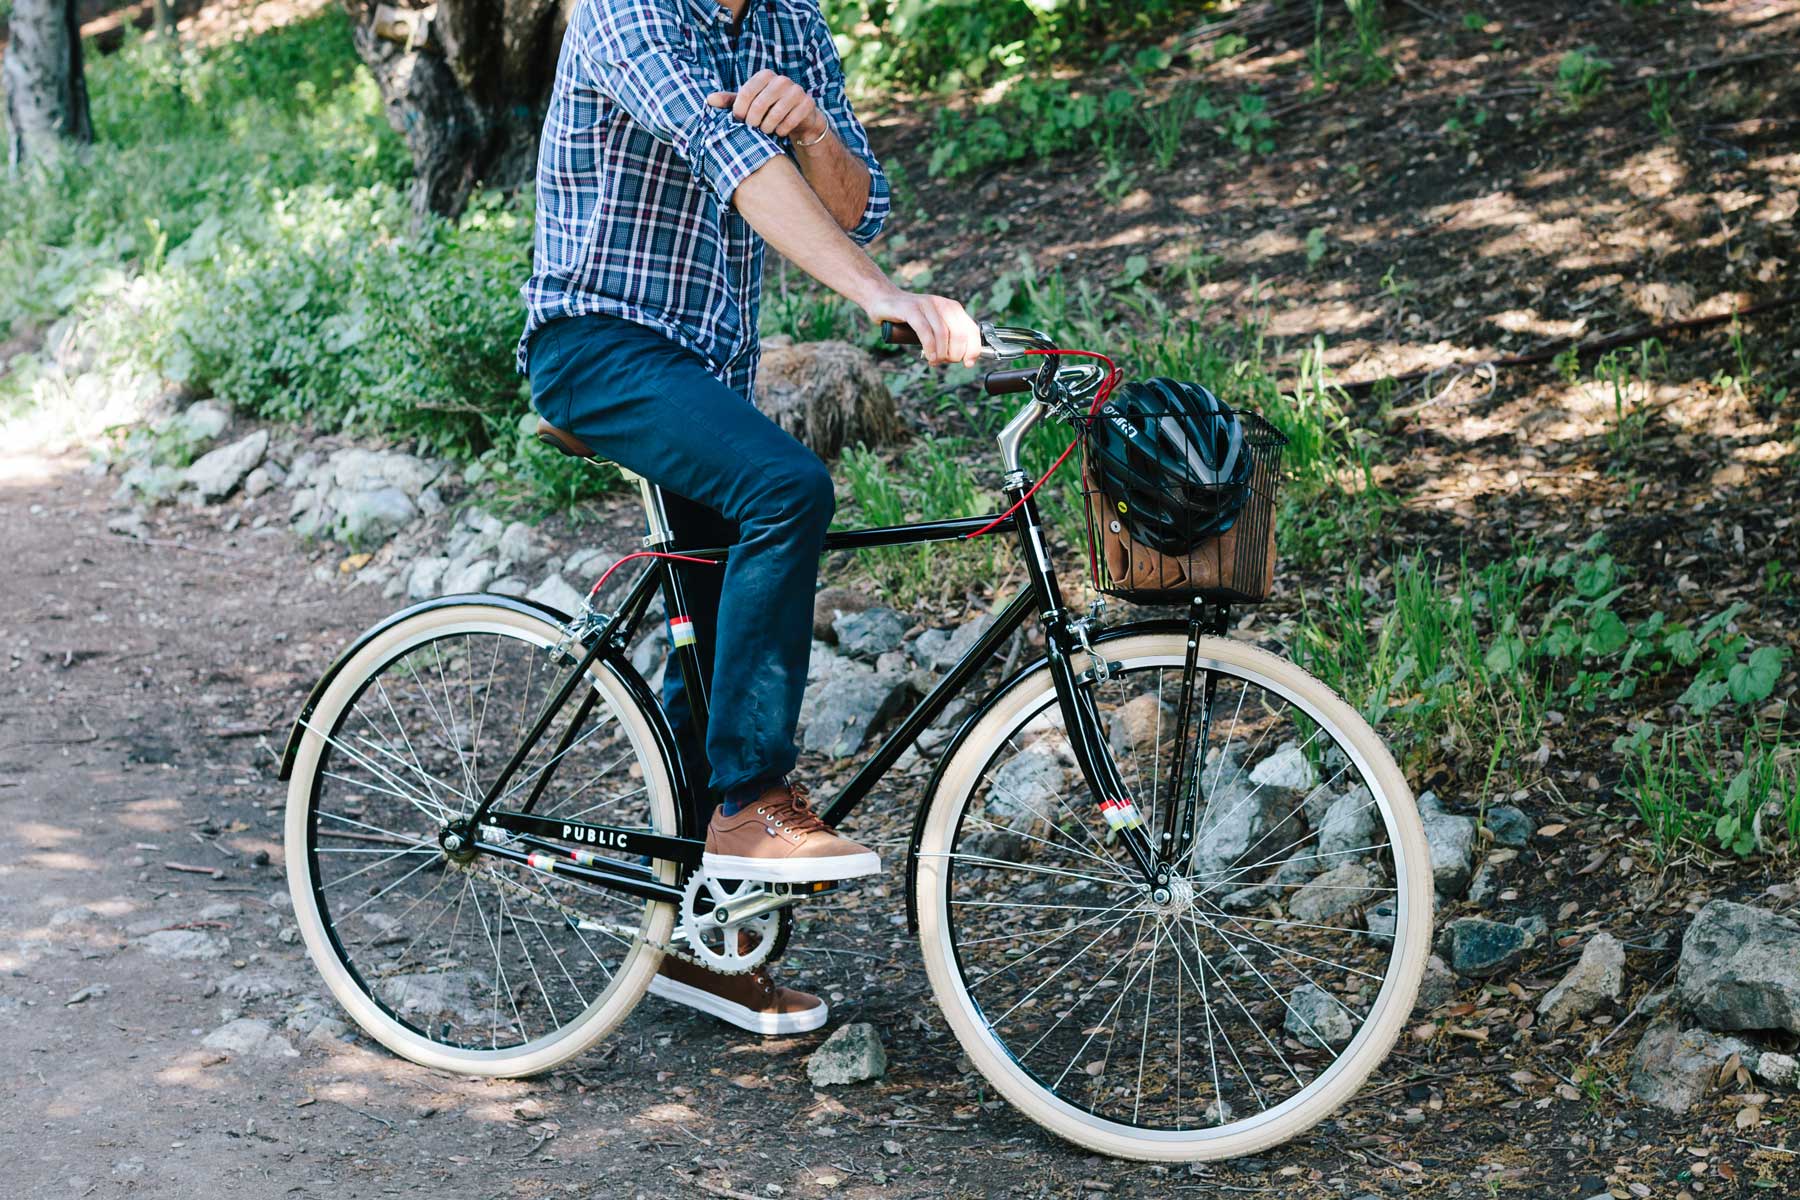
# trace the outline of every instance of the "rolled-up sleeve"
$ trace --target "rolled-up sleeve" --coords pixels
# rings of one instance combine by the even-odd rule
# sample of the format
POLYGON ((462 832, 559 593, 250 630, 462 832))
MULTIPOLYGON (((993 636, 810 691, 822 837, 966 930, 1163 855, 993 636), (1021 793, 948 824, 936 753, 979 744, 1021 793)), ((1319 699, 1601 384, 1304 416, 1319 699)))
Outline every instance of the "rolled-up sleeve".
POLYGON ((596 0, 578 7, 576 19, 591 22, 591 35, 578 43, 595 87, 618 103, 653 136, 671 146, 722 202, 728 204, 742 180, 784 151, 778 140, 733 118, 729 109, 708 106, 705 97, 724 88, 714 72, 702 64, 683 39, 676 6, 685 0, 596 0))
POLYGON ((856 242, 866 245, 879 235, 891 211, 890 186, 879 161, 874 154, 866 131, 849 102, 841 61, 827 26, 821 16, 813 23, 814 35, 808 39, 813 76, 808 89, 843 143, 868 169, 870 181, 868 198, 860 222, 848 234, 856 242))

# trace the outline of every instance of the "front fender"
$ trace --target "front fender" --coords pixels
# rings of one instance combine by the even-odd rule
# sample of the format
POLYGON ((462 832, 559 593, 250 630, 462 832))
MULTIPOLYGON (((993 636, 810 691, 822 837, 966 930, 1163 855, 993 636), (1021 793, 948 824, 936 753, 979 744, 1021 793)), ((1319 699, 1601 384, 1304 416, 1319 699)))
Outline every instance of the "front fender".
MULTIPOLYGON (((992 707, 1038 672, 1048 668, 1049 658, 1042 657, 1021 667, 993 691, 964 719, 940 756, 915 813, 908 845, 906 867, 906 911, 909 931, 916 936, 918 929, 915 883, 919 848, 928 810, 947 766, 961 749, 973 728, 992 707)), ((1091 641, 1094 646, 1101 646, 1113 640, 1150 633, 1185 633, 1189 627, 1187 621, 1163 618, 1133 622, 1109 628, 1091 641)))

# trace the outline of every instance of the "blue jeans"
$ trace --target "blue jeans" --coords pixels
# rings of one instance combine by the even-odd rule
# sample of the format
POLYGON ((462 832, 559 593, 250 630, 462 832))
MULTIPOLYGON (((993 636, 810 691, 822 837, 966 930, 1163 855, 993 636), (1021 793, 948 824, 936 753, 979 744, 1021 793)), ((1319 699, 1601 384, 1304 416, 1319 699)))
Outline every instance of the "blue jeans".
POLYGON ((727 565, 678 565, 694 625, 710 707, 704 748, 699 743, 685 689, 671 659, 664 687, 664 706, 696 785, 709 763, 711 787, 718 792, 784 775, 796 762, 795 730, 809 662, 813 595, 824 538, 835 509, 832 479, 818 457, 714 377, 699 356, 647 327, 609 316, 577 316, 549 322, 534 334, 528 350, 533 405, 544 419, 582 439, 599 453, 662 487, 677 547, 732 546, 727 565))

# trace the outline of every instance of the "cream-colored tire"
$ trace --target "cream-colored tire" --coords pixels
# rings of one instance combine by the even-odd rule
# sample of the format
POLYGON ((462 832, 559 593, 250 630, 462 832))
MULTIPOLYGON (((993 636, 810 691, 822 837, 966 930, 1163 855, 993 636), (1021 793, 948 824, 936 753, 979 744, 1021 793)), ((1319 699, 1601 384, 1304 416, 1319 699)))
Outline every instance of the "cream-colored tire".
MULTIPOLYGON (((442 819, 467 814, 472 775, 491 769, 522 741, 490 709, 511 721, 511 675, 532 672, 522 691, 534 701, 564 630, 553 620, 523 606, 470 596, 466 602, 422 606, 358 648, 308 717, 291 773, 285 826, 285 864, 299 933, 333 996, 358 1026, 391 1051, 424 1066, 475 1076, 537 1075, 578 1055, 617 1028, 649 987, 676 919, 675 906, 580 885, 482 856, 464 866, 435 845, 442 819), (493 948, 493 1036, 481 1037, 489 998, 481 993, 488 964, 477 960, 483 941, 493 948), (467 719, 457 690, 469 678, 467 719)), ((589 779, 587 792, 568 803, 590 804, 597 779, 624 795, 610 818, 673 837, 678 832, 674 783, 652 726, 632 692, 603 660, 588 673, 596 698, 593 736, 568 748, 550 779, 595 746, 615 774, 589 779)), ((677 864, 658 860, 651 869, 661 882, 674 883, 677 864)))
MULTIPOLYGON (((951 752, 923 822, 913 889, 924 960, 938 1006, 976 1069, 1023 1114, 1057 1135, 1101 1154, 1141 1160, 1207 1161, 1246 1155, 1290 1139, 1342 1107, 1384 1058, 1408 1019, 1429 952, 1433 901, 1429 854, 1413 798, 1388 749, 1355 709, 1298 666, 1235 640, 1204 637, 1198 645, 1199 665, 1272 706, 1291 706, 1301 727, 1330 737, 1334 779, 1363 780, 1381 823, 1369 822, 1371 840, 1386 831, 1380 864, 1373 864, 1369 880, 1393 896, 1392 942, 1362 930, 1360 910, 1338 925, 1301 923, 1280 906, 1299 894, 1299 885, 1268 885, 1277 900, 1249 915, 1228 912, 1223 895, 1226 886, 1252 882, 1240 867, 1192 867, 1187 895, 1157 902, 1137 871, 1104 845, 1105 825, 1092 840, 1075 823, 1077 799, 1087 792, 1076 769, 1057 777, 1066 780, 1071 799, 1057 794, 1053 816, 1028 827, 1034 833, 1007 833, 993 814, 1018 812, 1013 796, 1004 810, 991 806, 1001 787, 992 779, 1005 770, 1016 780, 1028 773, 1014 765, 1034 753, 1041 771, 1061 720, 1048 667, 1040 667, 993 700, 951 752), (1239 1061, 1245 1082, 1238 1093, 1214 1092, 1223 1103, 1199 1113, 1200 1100, 1184 1099, 1181 1055, 1191 1048, 1186 1070, 1204 1076, 1199 1033, 1205 1003, 1217 1004, 1218 1026, 1209 1015, 1203 1029, 1210 1040, 1230 1018, 1249 1033, 1243 1042, 1269 1062, 1318 1061, 1328 1034, 1316 1033, 1317 1044, 1296 1043, 1283 1028, 1244 1003, 1239 991, 1255 1000, 1253 968, 1269 986, 1263 1009, 1292 1013, 1294 993, 1270 980, 1318 976, 1321 985, 1330 984, 1329 958, 1316 950, 1290 950, 1276 940, 1278 931, 1344 946, 1344 969, 1374 978, 1370 963, 1386 962, 1378 984, 1345 976, 1342 994, 1362 987, 1354 1034, 1328 1064, 1318 1065, 1309 1078, 1292 1066, 1295 1092, 1259 1111, 1234 1096, 1256 1091, 1259 1077, 1239 1061), (1081 953, 1107 935, 1107 922, 1121 929, 1122 963, 1134 950, 1151 959, 1169 953, 1161 977, 1153 965, 1146 985, 1143 966, 1102 981, 1075 998, 1081 953), (1087 1036, 1054 1081, 1060 1050, 1047 1067, 1022 1063, 1051 1037, 1087 1036), (1165 1089, 1173 1066, 1172 1117, 1151 1121, 1144 1117, 1147 1078, 1165 1089), (1079 1073, 1110 1079, 1115 1071, 1129 1092, 1134 1069, 1139 1096, 1128 1104, 1079 1079, 1079 1073), (1237 944, 1242 964, 1226 954, 1204 955, 1195 931, 1213 937, 1216 946, 1237 944), (1011 906, 1004 889, 1014 880, 1037 887, 1032 898, 1011 906), (1180 1047, 1175 1063, 1146 1061, 1151 1043, 1180 1047), (1069 908, 1072 914, 1041 917, 1027 912, 990 914, 1010 906, 1023 910, 1069 908), (1142 1009, 1142 1050, 1130 1045, 1142 1009), (1034 939, 1008 940, 1035 921, 1034 939), (1274 976, 1277 965, 1294 965, 1294 976, 1274 976), (1018 1024, 1028 1031, 1014 1036, 995 1032, 1018 1024), (1114 1054, 1114 1040, 1123 1040, 1129 1053, 1114 1054), (1034 970, 1045 979, 1025 991, 1034 970), (1011 970, 1020 978, 989 982, 1011 970), (1067 845, 1060 859, 1045 849, 1067 845), (1242 1020, 1225 1001, 1237 1000, 1242 1020)), ((1126 635, 1099 643, 1119 680, 1179 680, 1187 649, 1186 637, 1158 632, 1126 635)), ((1139 701, 1139 727, 1158 722, 1151 744, 1166 733, 1162 706, 1139 701)), ((1323 772, 1290 795, 1317 795, 1323 772)), ((1222 1049, 1209 1045, 1214 1063, 1225 1062, 1226 1085, 1232 1068, 1222 1049)), ((1244 775, 1251 759, 1269 757, 1269 747, 1242 756, 1244 775)), ((1206 1080, 1188 1086, 1186 1097, 1204 1096, 1206 1080)), ((1281 838, 1307 826, 1278 824, 1281 838)), ((1236 804, 1255 805, 1256 788, 1236 804)), ((1335 885, 1320 882, 1315 901, 1335 885)), ((1269 852, 1258 848, 1239 862, 1269 852)), ((1346 852, 1337 865, 1358 860, 1346 852)), ((1216 1064, 1211 1087, 1220 1089, 1216 1064)))

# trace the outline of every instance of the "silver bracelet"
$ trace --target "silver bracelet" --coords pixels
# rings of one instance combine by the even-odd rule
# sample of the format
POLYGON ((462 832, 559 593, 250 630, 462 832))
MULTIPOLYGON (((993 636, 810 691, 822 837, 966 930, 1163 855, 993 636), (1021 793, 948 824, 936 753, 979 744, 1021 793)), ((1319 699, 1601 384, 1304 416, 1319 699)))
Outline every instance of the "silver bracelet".
POLYGON ((828 119, 819 135, 810 141, 796 141, 792 144, 797 148, 809 148, 822 142, 832 131, 831 123, 828 119))

